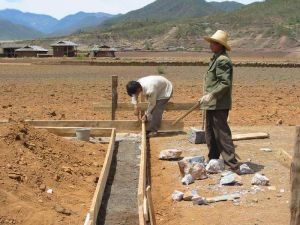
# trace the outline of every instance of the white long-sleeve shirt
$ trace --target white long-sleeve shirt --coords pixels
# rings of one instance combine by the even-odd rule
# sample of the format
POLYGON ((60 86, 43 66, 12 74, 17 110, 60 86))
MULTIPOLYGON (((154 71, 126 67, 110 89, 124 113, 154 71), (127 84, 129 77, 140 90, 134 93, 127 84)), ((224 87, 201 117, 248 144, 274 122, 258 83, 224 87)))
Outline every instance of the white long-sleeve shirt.
MULTIPOLYGON (((173 88, 172 83, 164 77, 163 76, 155 75, 151 75, 138 79, 140 80, 136 80, 141 84, 143 90, 142 93, 146 98, 146 99, 149 103, 148 107, 145 113, 148 118, 150 119, 151 117, 151 113, 156 104, 156 100, 166 99, 170 98, 172 94, 173 88)), ((132 104, 137 105, 138 101, 137 96, 133 95, 132 100, 132 104)))

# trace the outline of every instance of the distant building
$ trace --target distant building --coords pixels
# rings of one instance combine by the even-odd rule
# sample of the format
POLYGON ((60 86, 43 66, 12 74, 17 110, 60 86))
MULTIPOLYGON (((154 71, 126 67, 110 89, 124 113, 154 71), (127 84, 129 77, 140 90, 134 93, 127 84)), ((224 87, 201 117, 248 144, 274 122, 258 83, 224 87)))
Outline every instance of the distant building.
POLYGON ((39 46, 29 45, 26 46, 15 50, 16 57, 36 57, 40 54, 47 54, 48 52, 48 50, 43 48, 39 46))
POLYGON ((70 41, 58 41, 58 42, 51 45, 51 46, 53 49, 53 56, 56 57, 61 57, 65 56, 69 57, 73 57, 77 55, 77 48, 78 44, 75 43, 70 41))
POLYGON ((8 57, 13 58, 11 57, 16 57, 16 52, 15 52, 16 50, 21 48, 24 47, 24 44, 4 44, 0 46, 2 49, 2 54, 0 54, 4 57, 8 57))
POLYGON ((96 45, 92 48, 90 56, 93 57, 115 57, 115 55, 116 49, 110 47, 105 45, 100 46, 96 45))

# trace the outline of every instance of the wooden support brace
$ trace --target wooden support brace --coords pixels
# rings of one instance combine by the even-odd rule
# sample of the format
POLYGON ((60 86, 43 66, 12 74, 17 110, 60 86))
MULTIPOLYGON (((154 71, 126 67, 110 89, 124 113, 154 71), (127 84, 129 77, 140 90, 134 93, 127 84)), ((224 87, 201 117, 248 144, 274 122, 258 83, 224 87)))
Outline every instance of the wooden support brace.
MULTIPOLYGON (((187 110, 188 110, 196 104, 194 103, 180 103, 168 102, 165 110, 168 111, 187 110)), ((106 111, 108 112, 112 110, 112 108, 110 104, 108 103, 93 103, 94 110, 97 111, 106 111)), ((132 111, 134 110, 134 106, 132 105, 134 104, 121 102, 117 104, 117 111, 132 111)), ((142 102, 138 103, 138 105, 142 110, 146 110, 148 106, 148 103, 146 102, 142 102)))

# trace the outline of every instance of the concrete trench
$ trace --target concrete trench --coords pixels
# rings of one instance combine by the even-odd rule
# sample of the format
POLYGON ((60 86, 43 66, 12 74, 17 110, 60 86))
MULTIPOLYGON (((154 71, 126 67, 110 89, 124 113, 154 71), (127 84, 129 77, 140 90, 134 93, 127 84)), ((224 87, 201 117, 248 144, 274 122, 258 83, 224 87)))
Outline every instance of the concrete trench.
POLYGON ((139 147, 140 143, 140 138, 135 139, 124 139, 120 141, 116 141, 112 162, 105 189, 100 209, 98 216, 97 225, 139 225, 137 194, 139 175, 140 151, 139 147))

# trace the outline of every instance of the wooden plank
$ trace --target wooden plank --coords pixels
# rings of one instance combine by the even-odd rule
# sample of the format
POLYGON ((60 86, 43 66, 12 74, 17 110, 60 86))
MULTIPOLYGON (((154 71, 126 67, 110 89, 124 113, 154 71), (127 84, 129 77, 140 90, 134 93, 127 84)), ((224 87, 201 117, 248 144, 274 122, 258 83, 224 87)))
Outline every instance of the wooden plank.
POLYGON ((269 134, 267 133, 260 132, 256 133, 252 133, 240 134, 236 134, 232 135, 232 140, 236 141, 241 140, 259 139, 269 138, 269 134))
POLYGON ((290 171, 291 173, 291 199, 290 210, 291 216, 290 221, 290 225, 299 225, 300 223, 300 172, 299 174, 300 168, 300 126, 297 126, 296 129, 295 141, 294 148, 294 153, 290 171))
MULTIPOLYGON (((59 136, 68 137, 75 137, 76 135, 76 130, 81 127, 36 127, 34 128, 41 129, 45 129, 49 132, 55 134, 59 136)), ((91 137, 109 137, 111 134, 111 128, 91 128, 91 137)))
POLYGON ((102 169, 99 178, 94 194, 91 205, 90 210, 90 220, 92 225, 96 225, 98 215, 102 201, 102 199, 106 184, 111 165, 111 163, 113 155, 115 145, 116 131, 115 129, 112 129, 110 142, 107 151, 102 169))
POLYGON ((118 94, 117 90, 118 84, 118 76, 114 75, 112 77, 112 99, 111 108, 112 106, 111 111, 111 120, 115 120, 116 113, 118 101, 118 94))
MULTIPOLYGON (((194 103, 178 103, 168 102, 165 110, 167 111, 184 110, 188 110, 196 104, 194 103)), ((112 109, 111 105, 108 103, 93 103, 93 107, 95 111, 106 111, 110 112, 112 109)), ((117 105, 117 111, 133 111, 134 109, 134 108, 133 104, 129 103, 119 102, 117 105)), ((138 107, 145 111, 147 109, 148 105, 148 103, 146 102, 140 102, 139 104, 138 102, 138 107)))
POLYGON ((146 190, 146 193, 148 205, 149 212, 150 222, 151 225, 156 225, 156 220, 155 216, 153 203, 152 199, 151 188, 149 185, 146 190))
POLYGON ((142 124, 142 135, 141 148, 140 167, 139 175, 138 190, 138 205, 139 221, 139 225, 144 225, 146 224, 144 216, 144 200, 145 196, 146 180, 146 169, 147 155, 146 148, 147 150, 146 139, 146 127, 144 121, 142 124))
MULTIPOLYGON (((27 123, 33 126, 40 127, 68 127, 72 128, 77 127, 102 128, 115 128, 120 132, 140 132, 141 128, 141 121, 129 120, 117 120, 113 121, 97 120, 26 120, 27 123)), ((161 124, 161 128, 158 130, 163 131, 182 131, 184 123, 182 122, 176 123, 178 124, 174 125, 171 124, 175 121, 171 120, 163 120, 161 124)))

